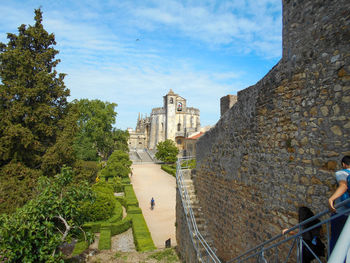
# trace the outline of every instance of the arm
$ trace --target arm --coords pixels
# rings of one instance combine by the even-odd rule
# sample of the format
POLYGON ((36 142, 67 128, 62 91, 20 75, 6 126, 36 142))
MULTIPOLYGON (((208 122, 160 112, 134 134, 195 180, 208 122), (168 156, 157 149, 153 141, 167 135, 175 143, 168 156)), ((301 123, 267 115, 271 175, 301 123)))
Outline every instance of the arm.
POLYGON ((329 198, 328 203, 329 207, 332 212, 336 212, 336 209, 334 207, 334 201, 341 196, 346 192, 348 188, 347 186, 347 182, 343 180, 341 180, 340 182, 339 180, 339 185, 338 187, 331 197, 329 198))

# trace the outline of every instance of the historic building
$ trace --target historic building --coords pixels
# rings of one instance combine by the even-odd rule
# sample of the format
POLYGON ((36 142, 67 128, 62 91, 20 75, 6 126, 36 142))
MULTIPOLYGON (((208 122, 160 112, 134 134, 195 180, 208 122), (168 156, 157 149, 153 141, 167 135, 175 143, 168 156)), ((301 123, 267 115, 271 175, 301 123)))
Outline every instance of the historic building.
POLYGON ((200 131, 200 113, 199 109, 187 106, 186 99, 176 94, 171 90, 163 97, 163 107, 159 108, 153 108, 150 117, 144 116, 139 114, 135 131, 129 128, 128 130, 130 134, 129 145, 130 149, 139 149, 144 148, 151 149, 155 149, 158 143, 167 139, 171 139, 180 147, 183 143, 184 138, 188 137, 200 131))

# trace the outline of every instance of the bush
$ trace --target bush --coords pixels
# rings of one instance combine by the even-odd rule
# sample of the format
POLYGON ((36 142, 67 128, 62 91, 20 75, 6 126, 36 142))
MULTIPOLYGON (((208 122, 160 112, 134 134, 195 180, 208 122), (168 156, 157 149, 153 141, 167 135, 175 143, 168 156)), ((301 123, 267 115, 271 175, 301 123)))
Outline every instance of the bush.
POLYGON ((125 185, 124 192, 125 192, 126 206, 126 207, 133 206, 138 206, 138 201, 133 189, 132 185, 125 185))
POLYGON ((165 165, 161 165, 161 169, 163 170, 169 174, 175 177, 176 175, 176 167, 175 169, 171 166, 167 165, 163 164, 165 165))
POLYGON ((80 210, 81 210, 85 217, 86 221, 97 221, 106 220, 110 218, 114 214, 116 208, 119 215, 122 210, 121 205, 117 202, 114 196, 113 186, 106 182, 100 182, 93 185, 92 188, 97 198, 93 201, 84 202, 81 206, 80 210))
POLYGON ((75 175, 74 181, 78 182, 83 181, 88 181, 90 185, 95 183, 96 182, 96 178, 99 170, 99 166, 97 162, 95 161, 88 161, 78 160, 74 165, 74 172, 76 176, 75 175))
POLYGON ((71 256, 73 257, 79 255, 85 251, 89 246, 88 242, 84 241, 79 241, 81 242, 76 243, 73 251, 71 256))
POLYGON ((131 216, 126 216, 122 221, 115 223, 113 223, 110 225, 111 233, 112 236, 123 233, 124 232, 129 229, 132 225, 132 220, 131 216))
POLYGON ((63 168, 61 173, 53 178, 49 179, 43 177, 39 179, 38 195, 21 208, 11 215, 4 215, 0 216, 0 255, 7 258, 9 262, 58 262, 61 258, 61 252, 57 249, 67 238, 74 238, 79 235, 72 230, 78 230, 83 223, 83 217, 78 208, 82 202, 93 199, 93 194, 87 184, 81 184, 79 188, 72 184, 73 176, 71 169, 67 168, 63 168), (70 229, 66 228, 64 222, 70 225, 70 229), (64 232, 68 235, 63 235, 64 232))
POLYGON ((122 180, 120 177, 114 177, 110 179, 109 178, 108 183, 110 183, 113 187, 114 192, 122 192, 124 191, 123 182, 124 177, 122 180))
POLYGON ((155 248, 151 235, 149 231, 146 223, 142 214, 133 214, 131 215, 132 219, 132 223, 133 233, 135 245, 138 251, 142 251, 140 252, 154 250, 155 248))
POLYGON ((99 250, 107 250, 111 248, 111 233, 110 224, 104 225, 106 224, 102 224, 101 226, 100 237, 98 247, 99 250))

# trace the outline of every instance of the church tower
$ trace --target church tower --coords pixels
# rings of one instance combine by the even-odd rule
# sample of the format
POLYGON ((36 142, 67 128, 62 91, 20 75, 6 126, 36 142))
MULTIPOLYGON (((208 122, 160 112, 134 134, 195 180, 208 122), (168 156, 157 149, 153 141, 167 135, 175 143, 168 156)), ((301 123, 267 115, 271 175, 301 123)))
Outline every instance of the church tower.
POLYGON ((177 94, 175 94, 171 88, 167 95, 164 96, 164 100, 165 118, 165 139, 173 139, 175 138, 176 128, 176 102, 177 94))

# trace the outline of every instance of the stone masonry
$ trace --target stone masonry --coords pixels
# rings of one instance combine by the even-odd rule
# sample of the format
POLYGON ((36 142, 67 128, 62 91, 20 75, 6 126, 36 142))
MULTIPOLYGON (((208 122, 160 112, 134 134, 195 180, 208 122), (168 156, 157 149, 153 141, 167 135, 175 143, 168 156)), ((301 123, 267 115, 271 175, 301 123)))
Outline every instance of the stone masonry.
MULTIPOLYGON (((218 256, 227 261, 279 233, 282 229, 297 224, 297 206, 306 205, 316 213, 327 209, 327 199, 334 190, 335 184, 334 171, 339 168, 339 162, 343 155, 350 154, 350 0, 315 0, 311 1, 291 0, 283 0, 283 56, 277 65, 262 79, 255 85, 239 92, 237 101, 221 118, 215 126, 201 137, 197 144, 197 166, 195 184, 196 192, 209 226, 209 231, 214 241, 218 256)), ((188 237, 180 236, 177 242, 185 241, 188 237)))

